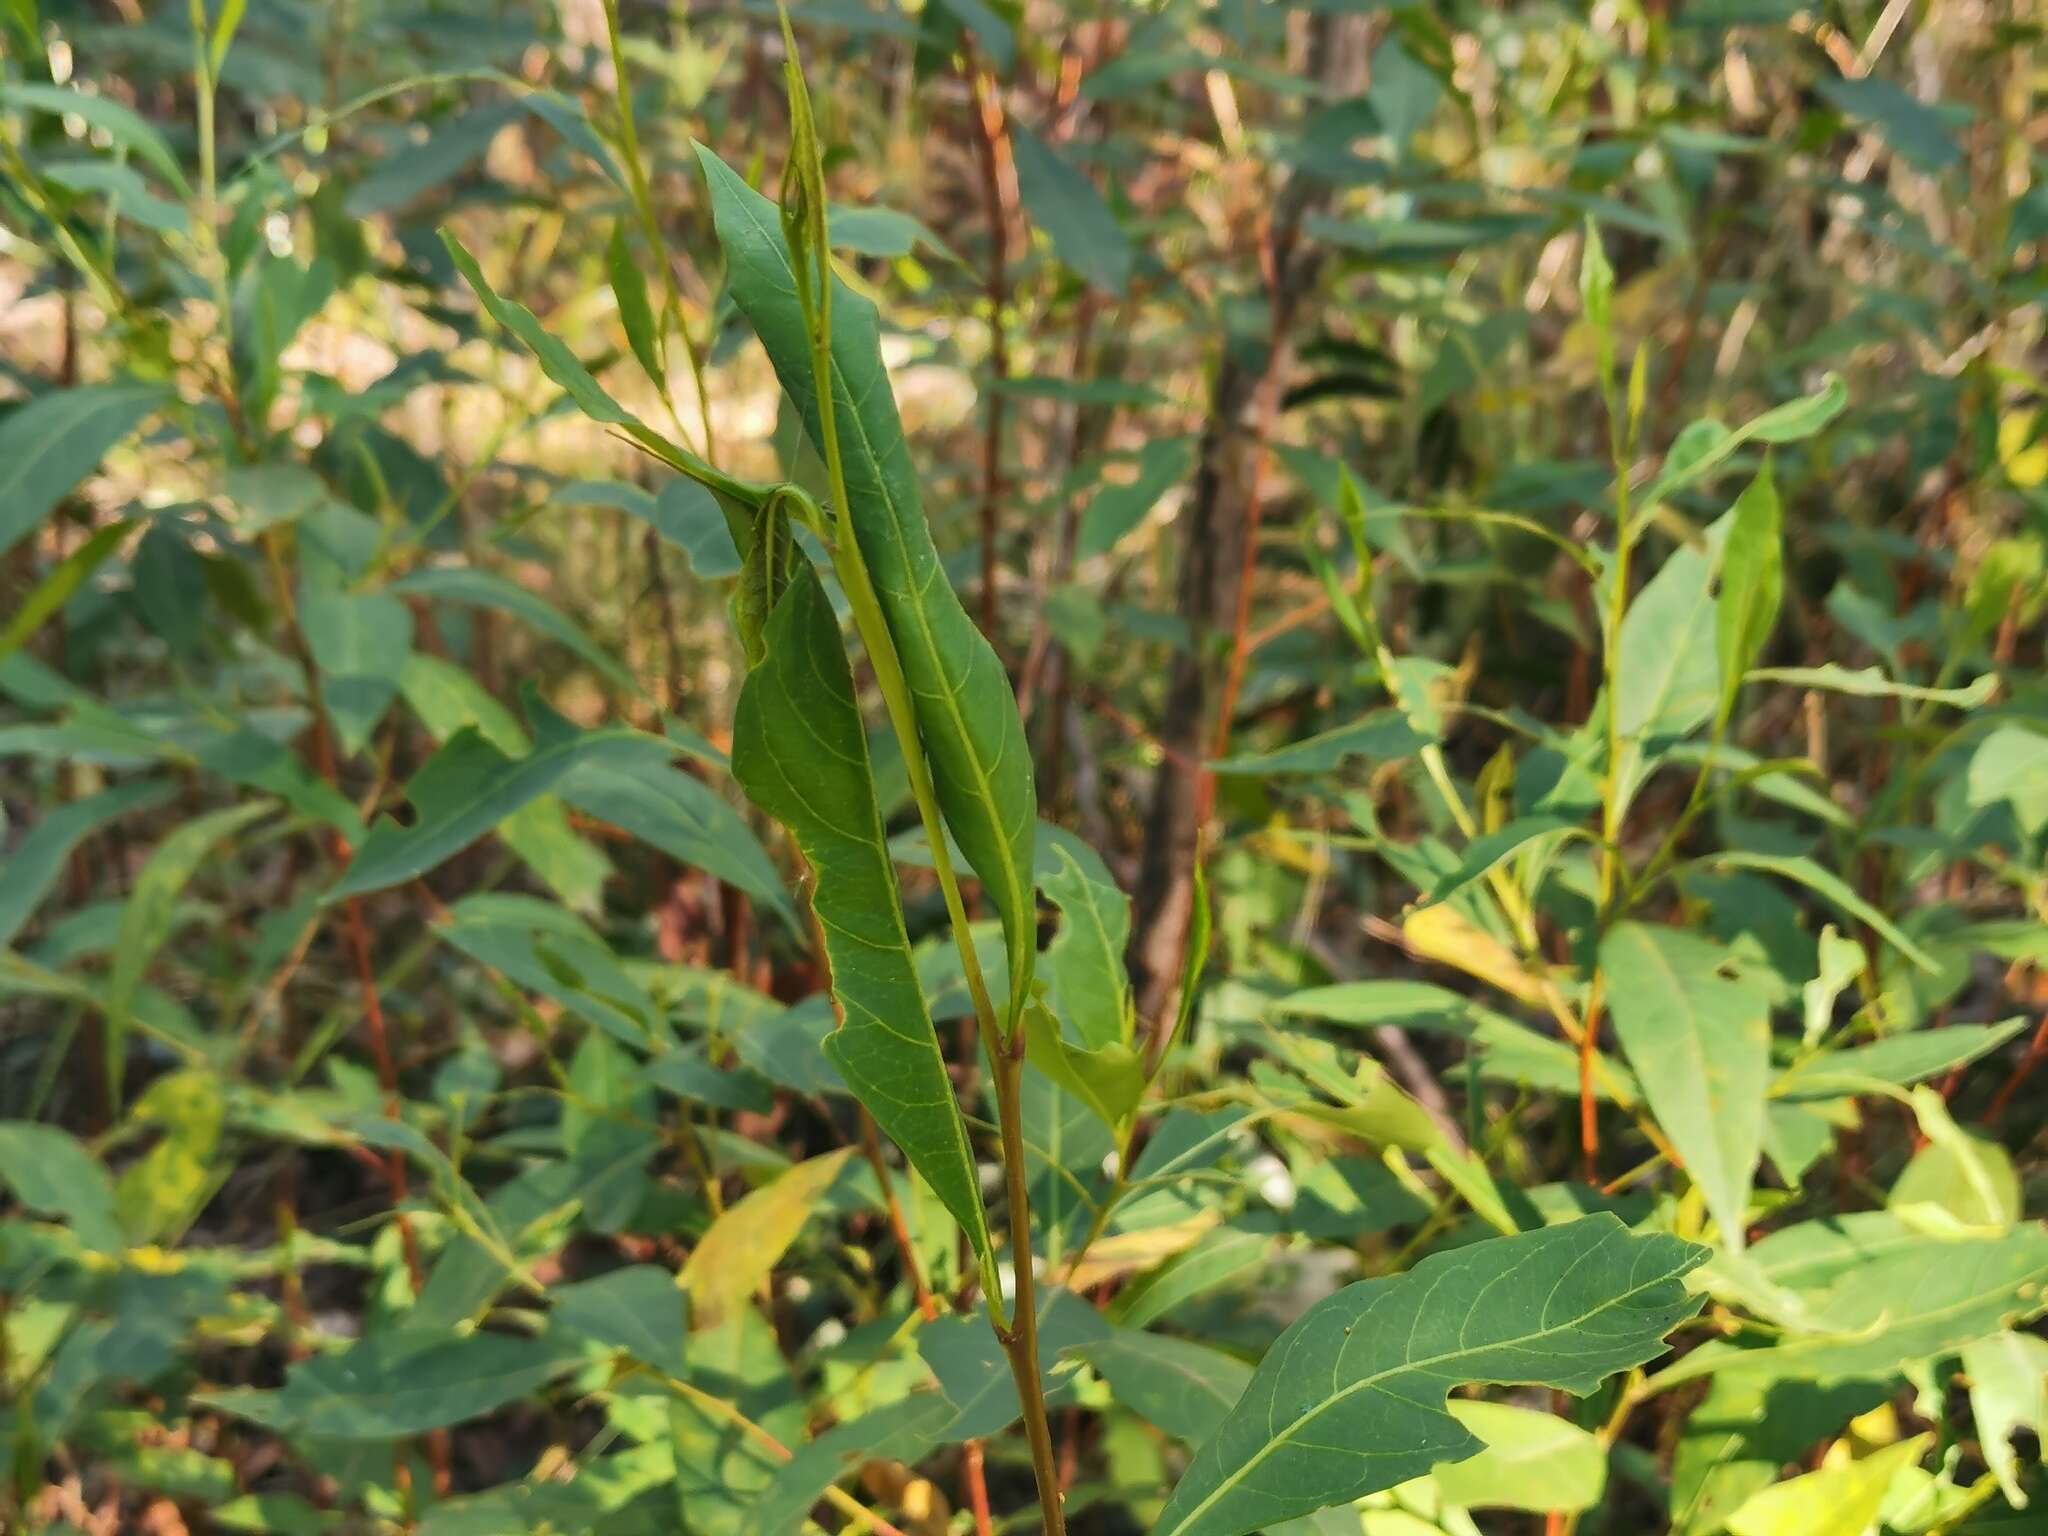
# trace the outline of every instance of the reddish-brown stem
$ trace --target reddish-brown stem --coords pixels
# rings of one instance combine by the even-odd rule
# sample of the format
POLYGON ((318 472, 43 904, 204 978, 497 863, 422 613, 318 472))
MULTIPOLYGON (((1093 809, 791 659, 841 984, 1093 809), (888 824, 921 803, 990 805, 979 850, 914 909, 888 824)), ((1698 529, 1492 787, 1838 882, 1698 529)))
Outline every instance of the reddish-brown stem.
MULTIPOLYGON (((343 792, 333 729, 316 665, 299 624, 296 605, 280 545, 274 533, 265 536, 264 547, 279 609, 286 619, 286 634, 305 679, 312 717, 312 755, 320 778, 337 793, 343 792)), ((368 930, 359 897, 349 897, 344 904, 344 929, 364 1006, 370 1051, 388 1116, 397 1119, 401 1106, 399 1077, 377 983, 368 930)), ((409 1197, 408 1170, 403 1154, 394 1149, 378 1160, 392 1198, 409 1279, 416 1297, 425 1287, 424 1265, 416 1234, 405 1207, 409 1197)), ((446 1494, 452 1487, 451 1443, 446 1429, 429 1434, 426 1443, 437 1492, 446 1494)), ((328 840, 336 865, 346 864, 353 852, 339 831, 330 829, 328 840)))
POLYGON ((1585 1178, 1589 1184, 1598 1184, 1597 1165, 1599 1141, 1595 1079, 1602 1000, 1597 977, 1588 1002, 1579 1047, 1579 1086, 1580 1136, 1585 1178))
POLYGON ((1004 387, 1009 371, 1005 310, 1009 305, 1008 268, 1019 199, 1010 139, 999 91, 992 77, 970 57, 966 66, 974 104, 973 118, 991 243, 984 288, 989 311, 989 380, 985 398, 979 514, 981 541, 981 627, 994 640, 997 617, 997 549, 998 515, 1002 488, 1001 451, 1005 402, 1004 387))
POLYGON ((2036 1070, 2044 1057, 2048 1057, 2048 1014, 2044 1014, 2041 1022, 2020 1065, 2005 1081, 1992 1101, 1986 1113, 1984 1123, 1988 1126, 1995 1127, 2019 1089, 2036 1070))
POLYGON ((905 1216, 884 1158, 876 1125, 869 1111, 863 1105, 858 1112, 863 1155, 874 1173, 894 1239, 921 1313, 928 1322, 940 1317, 940 1308, 924 1278, 912 1241, 905 1216))
MULTIPOLYGON (((1277 411, 1285 348, 1288 312, 1270 218, 1261 230, 1259 261, 1272 303, 1267 357, 1257 385, 1252 425, 1253 444, 1244 503, 1241 564, 1236 583, 1228 665, 1213 724, 1210 757, 1219 759, 1227 754, 1236 706, 1250 654, 1250 613, 1263 509, 1263 483, 1270 456, 1272 430, 1277 411)), ((1206 826, 1214 811, 1216 776, 1204 766, 1200 771, 1195 822, 1197 829, 1206 826)))
POLYGON ((963 1477, 974 1518, 976 1536, 995 1536, 986 1483, 984 1444, 980 1439, 967 1441, 963 1448, 963 1477))

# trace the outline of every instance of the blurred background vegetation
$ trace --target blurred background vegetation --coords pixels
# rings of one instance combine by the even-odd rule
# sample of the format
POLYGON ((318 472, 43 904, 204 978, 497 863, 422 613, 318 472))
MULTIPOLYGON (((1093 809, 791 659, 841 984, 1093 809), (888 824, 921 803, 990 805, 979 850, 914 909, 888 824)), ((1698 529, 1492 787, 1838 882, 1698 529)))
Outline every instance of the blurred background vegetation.
MULTIPOLYGON (((743 661, 727 607, 739 555, 714 502, 582 410, 474 301, 438 236, 446 229, 632 412, 736 474, 823 484, 817 461, 727 293, 694 142, 772 192, 788 136, 775 9, 747 0, 0 0, 0 1116, 18 1217, 0 1223, 14 1526, 81 1531, 739 1531, 731 1490, 677 1497, 634 1451, 672 1452, 642 1398, 541 1368, 464 1429, 339 1441, 227 1400, 408 1306, 456 1325, 502 1292, 453 1263, 482 1203, 540 1283, 586 1281, 620 1257, 676 1265, 725 1202, 802 1155, 858 1135, 815 1044, 828 1023, 793 861, 724 772, 743 661), (494 796, 463 821, 416 775, 453 738, 497 756, 494 796), (336 898, 337 875, 384 817, 458 830, 336 898), (110 1221, 131 1258, 97 1270, 30 1211, 110 1221), (684 1037, 646 1061, 617 1043, 619 1010, 684 1037), (97 1181, 31 1132, 56 1126, 109 1172, 97 1181)), ((1866 952, 1831 984, 1860 1039, 2009 1014, 2028 1024, 1946 1090, 1958 1121, 1989 1117, 2034 1210, 2048 1090, 2029 1045, 2047 995, 2048 694, 2041 681, 2048 460, 2042 314, 2048 62, 2036 0, 1601 0, 1597 3, 816 1, 791 6, 817 104, 843 275, 881 305, 885 354, 947 568, 1014 680, 1036 761, 1041 811, 1127 890, 1137 1017, 1172 1016, 1204 868, 1216 937, 1178 1091, 1245 1073, 1274 1000, 1333 981, 1412 976, 1524 998, 1477 947, 1416 932, 1410 904, 1458 865, 1459 827, 1412 757, 1375 743, 1383 670, 1346 629, 1358 597, 1474 805, 1533 804, 1571 768, 1602 686, 1602 617, 1583 554, 1611 541, 1617 464, 1601 347, 1643 370, 1622 478, 1642 491, 1726 423, 1839 390, 1847 404, 1772 455, 1784 520, 1784 615, 1760 663, 1832 679, 1751 691, 1728 750, 1805 765, 1696 812, 1687 772, 1649 781, 1625 828, 1641 864, 1665 838, 1827 864, 1852 900, 1736 867, 1689 867, 1652 905, 1768 969, 1783 1001, 1840 966, 1821 929, 1839 923, 1866 952), (1610 326, 1584 313, 1589 230, 1613 267, 1610 326), (1853 918, 1867 908, 1935 957, 1916 970, 1853 918)), ((1539 1009, 1490 1054, 1451 1030, 1349 1031, 1509 1185, 1590 1191, 1657 1155, 1610 1102, 1604 1146, 1584 1147, 1575 1063, 1539 1009)), ((775 1310, 804 1394, 756 1408, 790 1441, 857 1408, 872 1359, 840 1346, 904 1299, 874 1173, 856 1162, 775 1310)), ((1317 1245, 1405 1260, 1446 1225, 1395 1202, 1390 1220, 1307 1234, 1243 1224, 1156 1306, 1199 1338, 1250 1340, 1262 1293, 1318 1292, 1317 1245)), ((1865 1116, 1776 1126, 1758 1212, 1879 1204, 1928 1122, 1882 1101, 1865 1116)), ((1669 1488, 1677 1412, 1643 1426, 1600 1497, 1487 1518, 1485 1530, 1563 1530, 1722 1529, 1669 1488)), ((1069 1440, 1080 1527, 1143 1529, 1163 1451, 1109 1415, 1069 1440)), ((1646 504, 1644 573, 1699 542, 1738 487, 1709 477, 1646 504)), ((920 1536, 969 1519, 945 1457, 915 1499, 871 1465, 867 1492, 920 1536)), ((1593 887, 1590 852, 1550 889, 1538 956, 1567 966, 1593 887)), ((1241 1150, 1239 1205, 1333 1153, 1314 1137, 1241 1150)), ((956 966, 935 940, 927 977, 965 1085, 974 1077, 956 966)), ((1037 1112, 1082 1140, 1048 1156, 1056 1254, 1060 1177, 1105 1155, 1048 1095, 1037 1112)), ((1639 642, 1678 671, 1714 630, 1660 613, 1639 642)), ((911 1213, 935 1291, 965 1278, 930 1209, 911 1213)), ((1764 1483, 1843 1433, 1848 1411, 1764 1453, 1764 1483)), ((944 928, 937 889, 912 867, 905 894, 919 938, 944 928)), ((1025 1464, 991 1443, 998 1507, 1017 1507, 1025 1464)), ((915 824, 879 733, 892 830, 915 824)), ((1969 1465, 1986 1465, 1965 1413, 1943 1430, 1969 1465)), ((1375 1530, 1459 1531, 1442 1507, 1375 1530)))

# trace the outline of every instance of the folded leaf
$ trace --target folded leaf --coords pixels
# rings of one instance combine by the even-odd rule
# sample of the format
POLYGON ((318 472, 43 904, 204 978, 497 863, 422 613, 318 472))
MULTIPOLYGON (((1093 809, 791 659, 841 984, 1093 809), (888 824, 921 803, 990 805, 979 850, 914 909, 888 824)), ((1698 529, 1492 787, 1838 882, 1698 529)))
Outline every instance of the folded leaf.
POLYGON ((879 808, 850 667, 825 589, 808 566, 801 564, 765 627, 763 661, 748 675, 734 719, 734 774, 757 806, 786 825, 818 875, 812 901, 830 962, 832 989, 844 1021, 826 1041, 826 1051, 847 1083, 938 1196, 986 1260, 993 1254, 974 1158, 918 978, 879 808))
MULTIPOLYGON (((1036 786, 1018 709, 1000 660, 967 613, 943 571, 922 507, 916 475, 880 354, 878 317, 873 303, 840 285, 833 290, 833 408, 855 535, 901 662, 945 821, 996 906, 1004 926, 1012 983, 1010 1020, 1026 998, 1036 950, 1036 906, 1032 874, 1036 835, 1036 786)), ((776 206, 750 188, 711 152, 700 147, 733 298, 765 346, 784 390, 798 408, 814 443, 821 433, 811 347, 776 206)))
POLYGON ((1681 1281, 1708 1251, 1666 1235, 1632 1236, 1617 1218, 1605 1214, 1516 1236, 1494 1239, 1430 1258, 1406 1274, 1352 1284, 1313 1307, 1277 1340, 1218 1434, 1200 1450, 1155 1526, 1159 1536, 1234 1536, 1365 1496, 1479 1452, 1485 1445, 1445 1409, 1446 1390, 1469 1381, 1543 1384, 1580 1393, 1660 1352, 1668 1329, 1698 1308, 1681 1281))

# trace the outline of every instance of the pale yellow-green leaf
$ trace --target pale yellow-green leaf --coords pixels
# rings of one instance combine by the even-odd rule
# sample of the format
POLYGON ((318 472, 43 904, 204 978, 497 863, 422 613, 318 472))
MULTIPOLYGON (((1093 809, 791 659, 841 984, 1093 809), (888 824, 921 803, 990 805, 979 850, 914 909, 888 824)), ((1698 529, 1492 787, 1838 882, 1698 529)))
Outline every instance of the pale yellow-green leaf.
POLYGON ((803 1161, 727 1208, 714 1222, 685 1263, 678 1281, 690 1296, 692 1325, 698 1331, 713 1328, 741 1308, 773 1271, 838 1176, 853 1149, 847 1148, 803 1161))
POLYGON ((203 1071, 183 1071, 157 1078, 136 1103, 129 1118, 132 1126, 161 1132, 147 1151, 124 1171, 116 1186, 116 1208, 124 1229, 140 1244, 177 1238, 199 1213, 211 1191, 214 1154, 218 1147, 225 1114, 219 1081, 203 1071))
POLYGON ((1893 1186, 1886 1204, 1894 1211, 1919 1218, 1923 1225, 1936 1225, 1946 1216, 1959 1228, 2005 1231, 2019 1219, 2021 1206, 2020 1182, 2009 1153, 1998 1142, 1968 1132, 1956 1125, 1939 1093, 1925 1086, 1912 1090, 1912 1105, 1928 1144, 1916 1153, 1893 1186))
POLYGON ((1514 1405, 1472 1401, 1451 1403, 1449 1413, 1486 1445, 1483 1451, 1467 1460, 1438 1466, 1431 1474, 1445 1501, 1457 1506, 1569 1512, 1587 1509, 1599 1501, 1606 1482, 1606 1453, 1595 1436, 1560 1416, 1514 1405))
POLYGON ((1868 1456, 1780 1482, 1756 1494, 1730 1517, 1727 1528, 1734 1536, 1865 1536, 1875 1523, 1893 1481, 1904 1470, 1918 1463, 1933 1440, 1929 1433, 1887 1447, 1868 1456))
POLYGON ((2031 1429, 2039 1444, 2048 1432, 2048 1339, 2012 1330, 2003 1331, 1965 1346, 1961 1352, 1962 1369, 1968 1380, 1972 1412, 1984 1461, 1997 1478, 2009 1504, 2024 1509, 2029 1501, 2019 1481, 2018 1457, 2011 1437, 2015 1429, 2031 1429))

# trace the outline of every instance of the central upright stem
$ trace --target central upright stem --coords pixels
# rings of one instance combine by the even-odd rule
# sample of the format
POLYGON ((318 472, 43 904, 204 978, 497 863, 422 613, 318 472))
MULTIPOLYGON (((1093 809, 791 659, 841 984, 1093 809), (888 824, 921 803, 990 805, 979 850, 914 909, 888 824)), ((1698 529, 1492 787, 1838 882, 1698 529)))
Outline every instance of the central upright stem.
POLYGON ((1041 1507, 1044 1536, 1065 1536, 1063 1494, 1041 1379, 1027 1175, 1028 1165, 1022 1127, 1021 1087, 1024 1062, 1021 1051, 990 1036, 1006 1184, 1015 1291, 1011 1328, 1001 1335, 1018 1391, 1041 1507))

